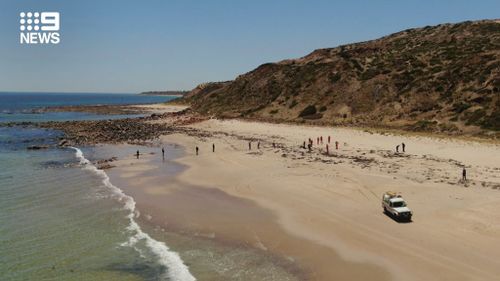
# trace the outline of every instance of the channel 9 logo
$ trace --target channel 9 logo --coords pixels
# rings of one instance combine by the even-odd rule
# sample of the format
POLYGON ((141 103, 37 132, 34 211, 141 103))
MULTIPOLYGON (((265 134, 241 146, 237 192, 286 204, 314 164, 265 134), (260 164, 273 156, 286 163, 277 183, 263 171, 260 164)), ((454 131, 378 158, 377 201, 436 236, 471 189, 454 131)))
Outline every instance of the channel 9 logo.
POLYGON ((60 35, 58 31, 60 30, 60 16, 59 12, 22 12, 19 14, 20 18, 20 44, 60 44, 60 35))

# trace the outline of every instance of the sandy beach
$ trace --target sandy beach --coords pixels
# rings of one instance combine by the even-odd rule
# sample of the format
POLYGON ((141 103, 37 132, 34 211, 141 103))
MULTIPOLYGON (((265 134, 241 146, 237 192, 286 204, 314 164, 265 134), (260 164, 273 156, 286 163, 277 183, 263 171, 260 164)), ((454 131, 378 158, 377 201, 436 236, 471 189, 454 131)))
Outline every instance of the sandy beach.
POLYGON ((183 127, 186 132, 162 136, 155 147, 148 147, 138 161, 132 154, 120 158, 108 173, 113 181, 137 200, 139 210, 154 223, 171 230, 235 245, 255 248, 265 254, 281 257, 290 262, 288 270, 307 280, 494 280, 500 275, 500 232, 498 207, 500 202, 500 148, 494 143, 414 136, 380 134, 356 129, 317 127, 212 119, 183 127), (380 195, 387 190, 400 191, 415 215, 411 223, 397 222, 382 212, 380 195), (166 146, 167 159, 180 150, 174 161, 179 168, 175 173, 165 173, 159 146, 166 146), (309 137, 315 141, 312 153, 300 147, 309 137), (395 153, 395 146, 405 142, 406 153, 395 153), (460 180, 463 165, 468 173, 467 183, 460 180), (317 145, 316 139, 323 136, 323 144, 317 145), (329 154, 325 153, 330 135, 329 154), (195 146, 199 146, 199 156, 195 152, 195 146), (340 144, 335 150, 335 141, 340 144))

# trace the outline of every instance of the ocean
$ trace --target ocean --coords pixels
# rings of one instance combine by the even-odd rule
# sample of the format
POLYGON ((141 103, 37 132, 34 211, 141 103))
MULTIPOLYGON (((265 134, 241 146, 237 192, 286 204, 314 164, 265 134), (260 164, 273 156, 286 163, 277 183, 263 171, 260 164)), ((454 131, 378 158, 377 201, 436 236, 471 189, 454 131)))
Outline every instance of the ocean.
MULTIPOLYGON (((112 184, 104 172, 95 168, 86 156, 92 160, 93 147, 37 150, 26 150, 27 146, 35 144, 55 144, 61 135, 58 131, 33 128, 0 127, 0 280, 190 280, 194 279, 178 255, 165 244, 150 237, 135 221, 136 213, 134 200, 112 184)), ((111 117, 84 113, 32 113, 33 109, 48 106, 87 104, 133 104, 162 102, 173 98, 164 96, 144 96, 125 94, 77 94, 43 93, 0 93, 0 122, 64 120, 105 119, 111 117)), ((117 118, 124 116, 111 116, 117 118)))
MULTIPOLYGON (((125 117, 71 112, 45 113, 33 113, 33 109, 49 106, 88 104, 132 104, 161 102, 172 98, 163 96, 143 96, 123 94, 0 93, 0 281, 43 280, 79 280, 92 281, 103 280, 171 281, 199 280, 218 281, 222 280, 243 281, 297 281, 291 269, 292 259, 279 260, 274 256, 252 247, 228 243, 200 235, 166 230, 149 222, 136 208, 136 201, 111 181, 106 172, 95 167, 92 161, 116 156, 120 159, 130 152, 139 149, 152 152, 157 148, 137 147, 130 146, 124 151, 122 146, 92 146, 55 148, 62 132, 34 127, 14 126, 1 126, 1 122, 28 121, 107 119, 125 117), (50 149, 28 150, 27 146, 47 144, 50 149)), ((170 158, 163 168, 162 174, 177 173, 183 169, 173 159, 184 155, 184 149, 174 144, 168 144, 170 158)), ((197 198, 202 195, 189 191, 197 198)))
POLYGON ((90 120, 123 118, 123 115, 102 115, 78 112, 46 112, 42 114, 34 113, 33 111, 44 107, 53 106, 80 105, 105 105, 128 104, 147 104, 163 102, 176 98, 169 96, 156 96, 128 94, 108 94, 86 93, 18 93, 0 92, 0 122, 14 122, 29 121, 36 122, 43 121, 90 120))

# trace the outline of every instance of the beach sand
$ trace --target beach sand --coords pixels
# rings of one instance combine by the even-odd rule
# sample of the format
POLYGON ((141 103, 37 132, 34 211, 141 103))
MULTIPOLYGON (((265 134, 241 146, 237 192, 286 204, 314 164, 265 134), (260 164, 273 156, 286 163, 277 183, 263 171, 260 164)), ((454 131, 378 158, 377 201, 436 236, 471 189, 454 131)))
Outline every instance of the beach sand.
POLYGON ((255 248, 265 254, 283 258, 291 263, 283 263, 286 270, 308 280, 496 280, 500 274, 500 203, 500 149, 498 144, 439 138, 371 133, 363 130, 263 123, 232 120, 210 120, 187 126, 185 133, 162 136, 161 143, 167 144, 167 157, 180 146, 183 150, 173 161, 178 169, 167 173, 158 147, 146 148, 156 154, 144 154, 138 161, 131 154, 120 158, 109 172, 112 181, 136 199, 140 211, 153 223, 174 231, 239 246, 255 248), (399 223, 382 213, 381 194, 389 190, 401 192, 415 215, 411 223, 399 223), (308 138, 315 140, 312 153, 299 147, 308 138), (465 183, 460 181, 462 166, 467 168, 469 180, 465 183), (406 153, 394 153, 395 145, 406 143, 406 153), (328 136, 332 136, 328 155, 324 154, 328 136), (323 135, 323 145, 316 145, 316 139, 323 135), (200 147, 200 155, 195 155, 195 146, 200 147), (335 141, 339 141, 339 149, 335 150, 335 141), (252 140, 252 150, 247 149, 252 140), (212 153, 212 144, 217 147, 212 153))
POLYGON ((138 109, 139 110, 146 110, 151 113, 161 114, 164 113, 176 112, 181 111, 189 107, 187 106, 180 105, 160 104, 140 104, 142 105, 137 105, 131 106, 138 109))

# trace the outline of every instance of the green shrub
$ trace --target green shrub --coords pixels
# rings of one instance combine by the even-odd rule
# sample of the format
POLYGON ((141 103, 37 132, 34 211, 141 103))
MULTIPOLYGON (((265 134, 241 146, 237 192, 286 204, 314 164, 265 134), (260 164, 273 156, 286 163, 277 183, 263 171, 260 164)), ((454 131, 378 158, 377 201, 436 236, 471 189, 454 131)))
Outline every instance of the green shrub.
POLYGON ((486 129, 498 131, 500 131, 500 110, 497 110, 490 115, 485 117, 481 124, 480 123, 481 128, 486 129))
POLYGON ((334 73, 336 74, 331 73, 329 76, 329 78, 331 82, 331 83, 335 83, 339 81, 341 78, 341 74, 339 73, 334 73))
POLYGON ((418 131, 431 131, 435 129, 437 125, 437 123, 436 121, 424 120, 420 120, 418 121, 412 125, 411 124, 411 129, 418 131))
POLYGON ((467 113, 466 120, 467 118, 466 125, 480 125, 485 122, 482 120, 485 116, 485 112, 484 109, 478 109, 473 112, 468 114, 467 113))
POLYGON ((471 105, 467 103, 461 102, 460 103, 454 104, 453 107, 453 111, 457 113, 460 113, 466 110, 471 107, 471 105))
POLYGON ((308 106, 302 110, 300 114, 299 113, 299 117, 302 117, 315 114, 317 113, 317 110, 315 106, 314 105, 310 105, 308 106))
POLYGON ((310 115, 308 115, 303 117, 303 119, 312 120, 320 119, 324 116, 322 114, 318 113, 310 115))
POLYGON ((379 74, 378 70, 372 68, 363 72, 360 77, 361 80, 368 80, 374 77, 379 74))

